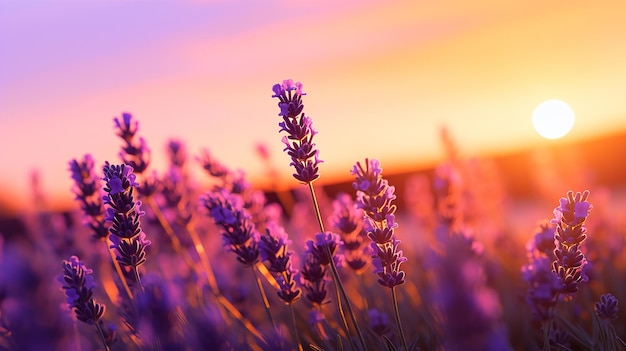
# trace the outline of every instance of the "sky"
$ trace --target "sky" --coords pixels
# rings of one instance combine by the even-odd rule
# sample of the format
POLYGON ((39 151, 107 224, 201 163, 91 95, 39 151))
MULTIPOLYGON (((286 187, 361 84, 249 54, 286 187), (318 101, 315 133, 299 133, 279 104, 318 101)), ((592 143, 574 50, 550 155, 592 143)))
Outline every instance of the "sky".
POLYGON ((266 167, 254 150, 259 143, 266 145, 284 186, 296 186, 280 140, 277 101, 271 98, 272 85, 288 78, 304 83, 305 113, 312 118, 323 164, 320 183, 349 179, 350 166, 366 157, 378 158, 385 169, 393 172, 436 163, 443 154, 438 130, 445 125, 465 154, 502 153, 541 145, 595 137, 626 129, 626 64, 626 36, 623 28, 626 6, 618 2, 554 1, 503 2, 494 0, 464 1, 172 1, 0 1, 0 190, 9 206, 22 209, 32 200, 31 175, 35 170, 51 203, 71 201, 68 161, 90 152, 99 166, 106 161, 117 162, 120 143, 113 130, 113 118, 129 111, 140 123, 140 132, 152 150, 154 170, 165 171, 165 144, 172 137, 183 141, 192 156, 207 148, 228 167, 245 170, 250 180, 261 186, 269 184, 266 167), (545 141, 532 130, 531 112, 542 101, 556 98, 567 101, 576 113, 576 123, 570 135, 558 141, 545 141))

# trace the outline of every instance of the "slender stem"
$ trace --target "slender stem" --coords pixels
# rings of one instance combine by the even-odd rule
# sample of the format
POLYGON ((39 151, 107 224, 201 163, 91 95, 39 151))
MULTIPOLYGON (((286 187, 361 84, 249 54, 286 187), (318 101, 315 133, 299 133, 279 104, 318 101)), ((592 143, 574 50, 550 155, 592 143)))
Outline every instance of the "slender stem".
POLYGON ((138 267, 133 267, 133 271, 136 282, 139 287, 141 292, 144 293, 144 287, 142 286, 140 276, 138 271, 138 267))
POLYGON ((106 339, 100 325, 100 323, 96 322, 95 325, 98 332, 98 334, 102 342, 105 351, 110 351, 110 348, 106 341, 106 339))
MULTIPOLYGON (((335 283, 335 288, 338 289, 337 293, 338 297, 337 304, 342 317, 343 321, 347 329, 347 322, 344 315, 339 295, 340 292, 346 303, 351 320, 355 327, 364 350, 368 350, 367 345, 365 342, 363 335, 360 329, 346 293, 340 278, 329 247, 326 245, 327 254, 329 258, 332 276, 335 283)), ((308 184, 318 222, 321 232, 325 232, 318 202, 317 201, 314 188, 312 182, 306 183, 308 184)))
POLYGON ((225 307, 228 312, 246 328, 251 335, 255 337, 262 342, 266 343, 265 339, 258 329, 246 318, 240 313, 234 305, 222 295, 218 295, 216 298, 221 305, 225 307))
POLYGON ((73 324, 74 334, 74 341, 75 343, 76 351, 82 351, 82 347, 80 341, 80 335, 79 335, 77 323, 78 323, 75 319, 73 324))
POLYGON ((261 296, 268 318, 268 319, 271 323, 273 328, 276 329, 276 325, 273 318, 270 310, 270 306, 260 278, 256 271, 255 266, 251 266, 259 292, 261 296))
POLYGON ((298 351, 303 351, 303 348, 300 339, 296 324, 295 314, 294 310, 293 303, 288 303, 289 307, 291 318, 292 325, 295 342, 297 343, 298 351))
POLYGON ((158 205, 152 196, 147 198, 148 203, 159 222, 167 234, 171 242, 174 249, 185 261, 190 268, 195 268, 195 264, 189 255, 189 254, 182 246, 178 237, 165 217, 161 211, 158 205))
POLYGON ((104 244, 105 243, 107 251, 109 252, 113 263, 117 273, 124 288, 124 289, 131 300, 133 300, 134 296, 128 284, 120 266, 113 251, 110 248, 105 238, 104 244))
POLYGON ((392 297, 397 325, 400 333, 402 344, 405 350, 405 351, 409 351, 402 325, 400 317, 398 304, 396 291, 394 285, 391 289, 392 297))
POLYGON ((189 222, 187 229, 194 245, 194 247, 198 255, 206 277, 208 285, 212 292, 216 295, 220 293, 215 275, 207 255, 205 248, 196 231, 193 225, 189 222))

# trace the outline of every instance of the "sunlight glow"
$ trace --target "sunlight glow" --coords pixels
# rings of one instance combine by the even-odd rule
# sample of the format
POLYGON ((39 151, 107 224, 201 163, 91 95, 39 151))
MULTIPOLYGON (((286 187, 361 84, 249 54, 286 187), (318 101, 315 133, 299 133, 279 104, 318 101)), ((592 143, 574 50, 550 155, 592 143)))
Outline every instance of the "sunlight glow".
POLYGON ((566 135, 573 127, 575 119, 574 112, 568 104, 559 100, 547 100, 538 105, 534 111, 532 117, 532 122, 535 129, 541 136, 547 139, 557 139, 566 135))

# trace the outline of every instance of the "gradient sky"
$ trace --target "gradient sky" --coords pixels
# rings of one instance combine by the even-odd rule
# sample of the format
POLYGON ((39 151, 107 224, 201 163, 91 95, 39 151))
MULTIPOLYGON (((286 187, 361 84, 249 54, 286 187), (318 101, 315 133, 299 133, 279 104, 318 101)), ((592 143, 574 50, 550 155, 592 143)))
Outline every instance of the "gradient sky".
POLYGON ((577 1, 443 1, 54 1, 0 1, 0 192, 13 196, 16 207, 30 202, 29 174, 37 169, 51 201, 71 199, 68 160, 91 152, 99 165, 106 160, 117 162, 120 143, 113 131, 113 117, 129 111, 140 121, 140 134, 146 138, 153 153, 154 169, 163 170, 165 145, 168 138, 182 139, 192 155, 207 147, 229 167, 247 170, 251 180, 266 185, 265 171, 255 152, 256 143, 266 143, 286 185, 295 185, 280 140, 276 102, 272 97, 271 85, 289 77, 304 83, 306 113, 312 117, 322 160, 322 182, 348 178, 351 165, 366 157, 379 158, 386 169, 407 169, 434 162, 442 156, 437 130, 445 124, 466 154, 502 152, 545 144, 533 130, 529 116, 541 101, 556 98, 569 102, 578 116, 573 131, 560 143, 626 129, 626 32, 622 21, 626 16, 626 3, 577 1))

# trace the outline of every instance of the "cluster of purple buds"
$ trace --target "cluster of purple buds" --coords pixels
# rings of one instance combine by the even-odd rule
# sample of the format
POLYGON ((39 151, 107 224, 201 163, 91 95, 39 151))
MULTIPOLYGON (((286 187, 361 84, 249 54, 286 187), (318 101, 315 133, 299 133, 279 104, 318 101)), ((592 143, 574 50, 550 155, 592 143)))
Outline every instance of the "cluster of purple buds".
POLYGON ((527 247, 528 264, 522 267, 522 277, 528 286, 526 297, 526 302, 530 308, 534 319, 538 322, 544 323, 552 319, 555 313, 554 308, 557 302, 557 297, 561 289, 561 284, 559 278, 551 269, 552 260, 553 260, 555 226, 547 221, 539 224, 536 234, 530 240, 527 247))
POLYGON ((315 305, 320 306, 329 302, 326 298, 327 294, 326 284, 329 280, 326 274, 332 259, 336 261, 340 260, 340 256, 335 255, 335 252, 342 243, 338 235, 330 232, 322 232, 316 234, 315 241, 307 239, 301 274, 301 283, 307 292, 306 297, 315 305))
POLYGON ((601 296, 600 301, 596 302, 594 308, 596 314, 600 319, 605 320, 612 320, 617 319, 618 315, 618 299, 611 294, 605 294, 601 296))
POLYGON ((143 173, 148 167, 150 160, 150 151, 148 148, 144 139, 140 137, 138 143, 135 139, 138 129, 138 121, 132 119, 132 115, 129 113, 122 113, 122 117, 120 121, 117 117, 113 119, 117 130, 117 135, 125 142, 119 155, 123 162, 133 167, 134 171, 138 174, 143 173))
POLYGON ((110 230, 111 235, 110 239, 112 243, 111 248, 114 248, 118 253, 116 258, 122 266, 129 267, 136 271, 139 266, 146 262, 146 248, 150 245, 150 241, 146 240, 146 236, 140 225, 140 217, 145 214, 140 210, 141 202, 134 199, 134 188, 139 185, 135 182, 135 177, 132 167, 126 164, 116 165, 110 165, 107 161, 103 169, 105 185, 104 189, 107 194, 104 199, 105 204, 108 205, 106 216, 106 220, 112 222, 110 230))
POLYGON ((333 213, 330 222, 333 228, 340 236, 343 243, 342 247, 346 265, 357 273, 361 273, 370 261, 371 252, 369 246, 365 243, 366 233, 363 226, 364 218, 363 210, 358 208, 356 204, 348 194, 344 193, 339 193, 333 203, 333 213))
POLYGON ((366 217, 365 228, 372 242, 371 247, 374 253, 373 259, 374 271, 379 277, 378 281, 381 285, 392 288, 405 282, 405 273, 399 267, 406 259, 398 248, 400 241, 396 239, 394 231, 397 226, 394 214, 397 208, 392 202, 397 198, 394 194, 395 188, 388 185, 387 180, 383 179, 379 161, 374 159, 370 160, 365 159, 365 167, 358 161, 351 171, 355 178, 353 185, 357 194, 357 206, 363 210, 366 217))
POLYGON ((295 168, 294 178, 304 183, 310 183, 319 178, 319 165, 322 161, 319 158, 319 151, 313 142, 313 136, 318 133, 312 128, 312 120, 302 112, 304 107, 301 96, 305 95, 302 91, 302 85, 300 82, 294 83, 293 80, 284 80, 282 84, 275 84, 273 87, 274 95, 271 96, 280 100, 278 104, 283 121, 279 123, 280 132, 284 131, 288 134, 281 139, 285 145, 285 150, 292 159, 291 166, 295 168))
POLYGON ((209 212, 209 215, 218 226, 222 228, 222 234, 224 245, 237 255, 237 260, 246 266, 253 267, 259 260, 259 234, 253 223, 250 215, 244 207, 243 198, 239 195, 231 193, 225 189, 221 189, 208 193, 200 199, 202 204, 209 212))
POLYGON ((72 190, 76 196, 75 200, 79 201, 81 210, 82 210, 85 222, 92 231, 92 238, 98 240, 105 240, 108 235, 108 229, 105 225, 103 204, 102 200, 100 178, 94 173, 94 161, 92 155, 86 154, 82 160, 74 159, 69 162, 71 177, 74 183, 72 190))
POLYGON ((295 278, 297 271, 293 266, 292 251, 288 251, 288 246, 292 243, 284 229, 277 222, 271 221, 266 224, 266 234, 261 236, 259 244, 260 252, 262 260, 268 262, 268 270, 277 276, 277 281, 279 285, 280 289, 277 293, 280 299, 287 304, 295 303, 301 296, 301 290, 297 288, 295 278))
POLYGON ((92 275, 93 271, 87 268, 81 260, 76 256, 71 256, 69 261, 65 260, 62 261, 63 269, 63 275, 58 277, 59 282, 61 283, 67 297, 67 302, 69 306, 75 313, 75 315, 78 320, 90 325, 94 325, 101 320, 105 312, 105 305, 96 302, 93 296, 93 289, 95 285, 92 275))
POLYGON ((551 222, 556 225, 555 237, 556 247, 554 251, 555 260, 553 261, 552 270, 557 273, 562 285, 562 293, 575 293, 578 289, 579 282, 588 281, 585 275, 583 269, 587 262, 585 257, 580 249, 580 245, 587 237, 585 223, 592 206, 587 200, 589 196, 589 191, 579 192, 575 194, 571 191, 569 191, 566 198, 560 198, 560 205, 554 209, 555 218, 551 222))

